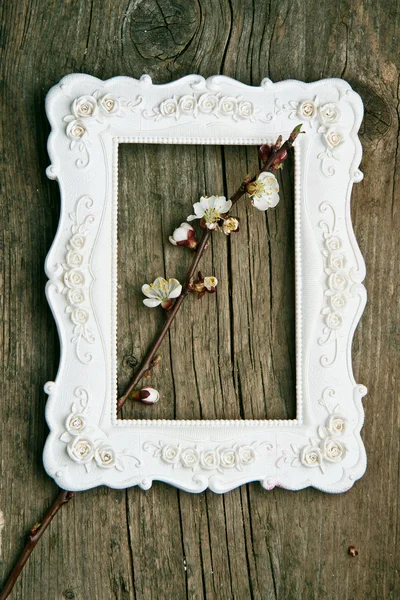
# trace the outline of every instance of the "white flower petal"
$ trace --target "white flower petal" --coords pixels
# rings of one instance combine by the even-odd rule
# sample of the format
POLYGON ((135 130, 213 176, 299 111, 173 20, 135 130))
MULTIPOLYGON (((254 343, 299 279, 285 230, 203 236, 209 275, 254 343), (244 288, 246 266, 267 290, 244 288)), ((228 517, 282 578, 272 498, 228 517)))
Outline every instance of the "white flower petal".
POLYGON ((220 197, 213 197, 214 199, 214 203, 213 201, 214 208, 220 212, 220 213, 224 213, 228 211, 233 203, 230 200, 226 202, 226 197, 222 196, 218 196, 220 197))
POLYGON ((268 172, 263 172, 258 176, 257 180, 263 182, 265 182, 266 178, 267 180, 271 174, 268 172))
POLYGON ((264 195, 260 197, 256 197, 252 199, 252 205, 257 209, 261 211, 265 211, 271 206, 268 202, 268 196, 264 195))
POLYGON ((175 242, 186 241, 188 238, 189 231, 193 231, 193 227, 187 223, 182 223, 179 227, 174 230, 172 238, 175 242))
POLYGON ((142 293, 149 298, 159 298, 160 296, 160 294, 158 290, 154 288, 147 284, 146 284, 142 286, 142 293))
POLYGON ((144 304, 148 307, 152 308, 160 305, 161 304, 161 300, 159 299, 151 298, 147 299, 147 298, 143 300, 143 304, 144 304))
POLYGON ((169 279, 168 286, 168 298, 176 298, 181 295, 182 287, 178 280, 171 278, 173 279, 169 279))
POLYGON ((207 210, 208 204, 208 202, 204 203, 202 197, 201 202, 198 202, 193 205, 194 212, 197 218, 202 218, 204 215, 206 208, 207 210))
POLYGON ((157 290, 159 290, 160 294, 164 297, 164 290, 166 290, 168 282, 162 277, 158 277, 154 280, 153 284, 153 288, 157 290))
POLYGON ((213 206, 214 201, 215 197, 213 196, 201 196, 200 201, 200 203, 206 210, 213 206))

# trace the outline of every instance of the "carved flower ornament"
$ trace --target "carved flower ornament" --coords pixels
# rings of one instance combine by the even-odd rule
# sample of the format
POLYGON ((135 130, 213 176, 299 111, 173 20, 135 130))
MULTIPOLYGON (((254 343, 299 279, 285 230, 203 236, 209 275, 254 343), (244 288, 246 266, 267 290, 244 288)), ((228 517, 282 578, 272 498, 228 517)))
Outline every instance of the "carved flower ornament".
POLYGON ((89 303, 89 296, 87 290, 90 282, 85 274, 90 250, 87 243, 87 236, 95 219, 94 215, 90 212, 93 206, 93 199, 88 196, 83 196, 77 201, 75 210, 68 215, 72 222, 71 229, 71 234, 66 245, 65 261, 62 265, 62 279, 63 287, 61 291, 66 297, 68 303, 66 309, 74 326, 72 342, 75 344, 77 357, 82 363, 86 364, 90 362, 92 357, 91 353, 81 354, 81 347, 82 341, 92 345, 96 339, 89 325, 91 313, 91 307, 89 303), (81 212, 84 207, 85 213, 81 212))
POLYGON ((88 407, 88 393, 82 386, 75 389, 75 395, 79 401, 79 408, 76 402, 72 404, 70 413, 67 417, 65 423, 65 430, 59 439, 63 442, 67 444, 66 451, 71 460, 80 465, 84 465, 88 472, 95 466, 105 469, 109 469, 114 468, 120 471, 125 471, 124 460, 129 457, 136 461, 136 466, 139 466, 140 461, 125 450, 121 452, 117 452, 105 437, 103 431, 93 426, 88 425, 87 415, 88 407))
POLYGON ((288 464, 294 467, 298 467, 302 465, 308 468, 320 468, 324 473, 329 463, 339 463, 346 457, 347 449, 343 437, 347 431, 347 421, 339 412, 339 406, 337 404, 332 410, 328 401, 336 395, 332 389, 328 389, 324 391, 323 396, 318 402, 326 409, 329 414, 324 426, 319 426, 317 430, 317 437, 309 439, 309 444, 301 447, 291 443, 292 454, 284 450, 277 462, 278 467, 288 464))
POLYGON ((236 444, 232 447, 205 448, 200 444, 194 447, 182 447, 181 444, 165 444, 160 441, 158 445, 147 441, 144 445, 144 450, 153 449, 153 456, 158 457, 165 463, 170 465, 174 468, 185 468, 194 471, 216 471, 222 473, 228 469, 235 469, 239 471, 256 461, 257 453, 260 446, 266 445, 270 451, 273 446, 265 441, 261 444, 244 445, 236 444))
POLYGON ((326 149, 317 155, 321 162, 321 169, 325 176, 334 176, 335 170, 329 161, 332 159, 339 159, 338 148, 345 142, 345 136, 340 127, 341 112, 338 104, 334 102, 328 102, 322 103, 317 95, 313 99, 306 99, 298 101, 290 101, 284 104, 279 98, 275 101, 277 115, 287 112, 290 119, 299 119, 309 123, 311 127, 317 126, 318 133, 320 133, 326 149))
POLYGON ((272 119, 272 115, 263 115, 261 110, 254 107, 254 104, 249 100, 244 99, 242 95, 236 97, 232 96, 224 96, 219 92, 208 91, 200 94, 196 93, 179 96, 175 95, 164 100, 149 111, 143 111, 143 117, 158 121, 164 118, 171 118, 178 120, 181 116, 185 116, 189 115, 196 119, 201 115, 213 115, 217 117, 231 117, 234 121, 247 120, 254 122, 259 121, 267 123, 272 119))
POLYGON ((129 101, 125 98, 115 96, 113 93, 96 91, 91 95, 82 95, 72 101, 71 108, 71 113, 65 116, 63 121, 67 123, 66 134, 70 141, 70 149, 74 150, 76 147, 83 156, 76 161, 77 167, 81 169, 87 167, 90 161, 89 149, 90 145, 89 135, 93 122, 103 123, 105 119, 113 117, 122 117, 129 110, 134 112, 136 108, 142 101, 142 97, 138 96, 135 101, 129 101))

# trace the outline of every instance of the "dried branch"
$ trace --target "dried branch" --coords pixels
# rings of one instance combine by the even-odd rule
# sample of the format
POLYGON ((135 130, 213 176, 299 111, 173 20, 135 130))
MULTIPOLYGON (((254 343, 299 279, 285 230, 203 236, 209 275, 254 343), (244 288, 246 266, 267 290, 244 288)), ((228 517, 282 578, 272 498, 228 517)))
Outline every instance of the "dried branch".
MULTIPOLYGON (((191 264, 187 273, 181 295, 177 299, 168 313, 165 321, 157 337, 150 348, 148 353, 124 394, 118 399, 117 406, 117 410, 120 410, 127 399, 144 375, 148 372, 151 367, 152 361, 174 320, 185 299, 190 292, 189 284, 193 278, 199 263, 207 248, 212 233, 212 229, 205 229, 201 239, 197 247, 191 264)), ((270 170, 276 170, 281 167, 288 156, 288 151, 301 131, 301 124, 294 128, 294 129, 285 143, 281 145, 282 137, 280 136, 274 146, 270 147, 265 145, 260 148, 259 156, 264 163, 262 168, 252 177, 246 177, 230 199, 232 203, 230 211, 242 196, 246 193, 248 185, 255 181, 261 173, 270 170)))
MULTIPOLYGON (((130 394, 143 376, 153 365, 153 360, 164 338, 176 316, 184 300, 190 292, 190 284, 194 277, 199 263, 207 248, 213 230, 205 229, 196 250, 185 280, 181 295, 177 299, 167 315, 166 321, 149 351, 139 370, 133 379, 124 395, 118 400, 117 409, 119 411, 130 394)), ((0 600, 6 600, 10 594, 25 565, 40 539, 60 509, 75 496, 75 492, 61 490, 58 496, 44 516, 41 522, 34 525, 29 535, 24 548, 0 593, 0 600)), ((262 146, 259 151, 259 156, 264 165, 253 177, 246 177, 230 199, 232 203, 231 209, 246 192, 249 185, 255 181, 262 172, 276 170, 282 166, 288 155, 288 151, 292 146, 301 129, 299 124, 293 131, 286 142, 281 146, 281 136, 272 148, 266 145, 262 146)))
POLYGON ((74 497, 75 493, 62 490, 43 518, 41 522, 34 525, 31 530, 24 548, 6 582, 4 587, 0 593, 0 600, 5 600, 10 594, 23 568, 36 546, 38 542, 51 522, 63 505, 67 504, 72 497, 74 497))

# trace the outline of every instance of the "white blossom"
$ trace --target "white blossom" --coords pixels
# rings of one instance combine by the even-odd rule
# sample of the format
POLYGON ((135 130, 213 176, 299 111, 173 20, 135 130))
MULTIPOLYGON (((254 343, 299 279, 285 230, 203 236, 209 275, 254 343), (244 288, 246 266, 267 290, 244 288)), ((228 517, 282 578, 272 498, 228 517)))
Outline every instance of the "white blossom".
POLYGON ((168 281, 161 277, 157 277, 152 284, 146 284, 142 286, 142 291, 146 298, 143 302, 147 307, 155 307, 160 305, 166 309, 170 308, 172 305, 172 300, 180 296, 182 289, 182 287, 178 280, 171 278, 168 281))
POLYGON ((209 276, 204 278, 204 285, 205 287, 209 292, 214 291, 218 283, 218 281, 216 277, 212 276, 209 276))
POLYGON ((259 210, 264 211, 277 205, 279 201, 279 184, 274 174, 269 172, 264 172, 259 175, 256 181, 248 185, 248 192, 253 206, 259 210))
POLYGON ((197 219, 203 219, 207 228, 212 230, 217 228, 218 222, 230 209, 232 205, 231 200, 226 200, 225 196, 202 196, 199 201, 193 205, 194 213, 196 214, 188 216, 187 220, 190 221, 197 219))
POLYGON ((229 235, 234 232, 238 232, 239 230, 239 219, 235 217, 229 217, 225 219, 224 220, 222 224, 222 230, 225 235, 229 235))

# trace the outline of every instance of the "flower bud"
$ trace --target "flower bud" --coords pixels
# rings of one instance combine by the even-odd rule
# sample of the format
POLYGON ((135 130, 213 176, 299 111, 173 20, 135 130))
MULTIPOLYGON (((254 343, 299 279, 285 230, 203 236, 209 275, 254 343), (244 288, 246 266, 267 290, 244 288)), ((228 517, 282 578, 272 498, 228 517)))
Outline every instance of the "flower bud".
POLYGON ((277 139, 273 147, 274 150, 277 151, 279 150, 282 144, 282 141, 283 139, 281 134, 277 139))
POLYGON ((300 124, 296 126, 291 133, 288 140, 291 143, 289 144, 293 144, 296 139, 300 133, 306 133, 301 131, 302 124, 300 124))
POLYGON ((276 170, 283 167, 284 162, 286 161, 288 157, 288 153, 286 149, 287 148, 283 148, 279 150, 278 150, 275 157, 274 158, 271 165, 271 170, 276 170))
POLYGON ((225 235, 229 235, 234 232, 238 232, 239 230, 239 219, 236 217, 229 217, 225 219, 224 220, 222 224, 222 230, 225 235))
POLYGON ((169 240, 173 245, 178 246, 186 246, 191 249, 195 249, 197 247, 198 243, 195 236, 195 231, 193 227, 188 223, 184 222, 185 223, 181 223, 180 227, 176 228, 171 236, 169 236, 169 240))
POLYGON ((161 361, 162 359, 162 355, 158 354, 153 360, 151 364, 151 368, 153 368, 158 365, 161 361))
POLYGON ((270 145, 268 144, 264 144, 260 146, 258 153, 259 158, 261 162, 266 163, 270 157, 271 156, 271 152, 272 150, 270 145))
POLYGON ((140 390, 135 391, 131 393, 131 398, 136 401, 142 402, 143 404, 150 405, 157 403, 159 399, 159 392, 155 389, 149 386, 143 388, 140 390))
POLYGON ((202 277, 201 271, 199 271, 197 280, 192 280, 189 284, 188 288, 191 293, 198 293, 198 299, 205 295, 206 292, 211 293, 215 293, 218 282, 217 278, 213 276, 206 277, 202 277))

